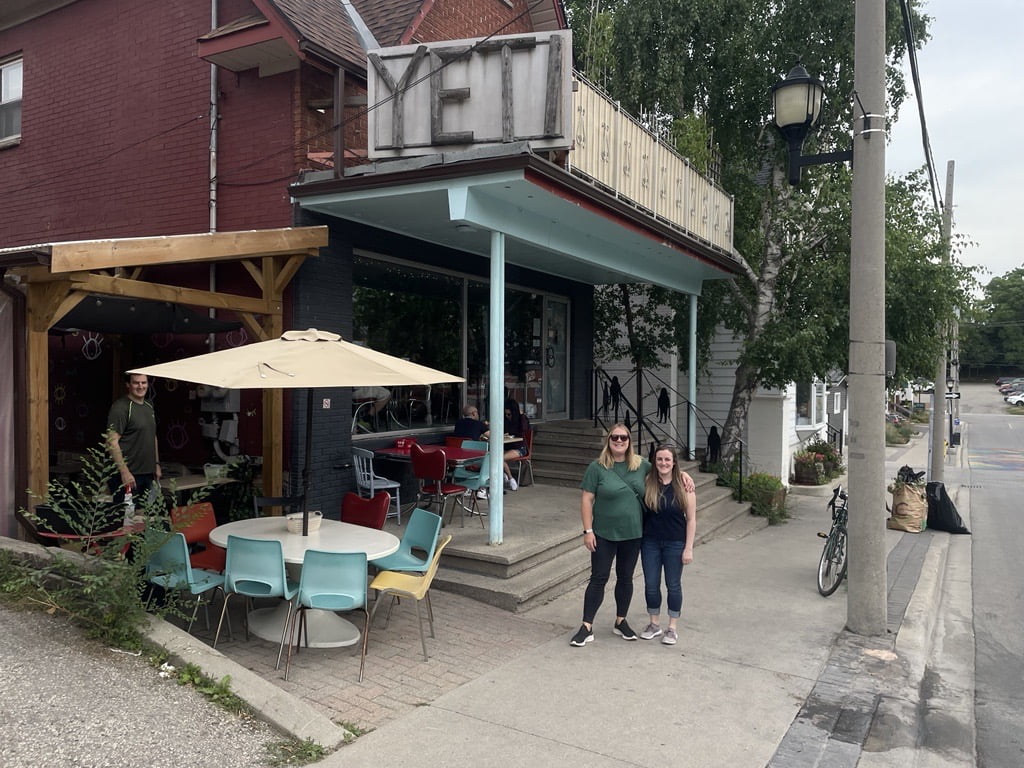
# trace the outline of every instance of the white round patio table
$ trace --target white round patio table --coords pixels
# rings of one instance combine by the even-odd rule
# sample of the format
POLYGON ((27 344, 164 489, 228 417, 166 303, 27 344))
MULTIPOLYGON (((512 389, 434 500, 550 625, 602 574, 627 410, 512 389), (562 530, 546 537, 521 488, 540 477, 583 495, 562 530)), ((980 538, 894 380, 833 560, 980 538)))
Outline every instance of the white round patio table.
MULTIPOLYGON (((270 516, 236 521, 219 526, 210 531, 209 538, 213 544, 226 548, 229 535, 280 541, 286 563, 301 567, 307 548, 335 552, 364 552, 370 561, 397 551, 400 542, 397 537, 387 532, 332 520, 322 520, 319 530, 304 536, 289 532, 284 516, 270 516)), ((308 610, 306 622, 309 647, 326 648, 352 645, 360 641, 360 632, 352 623, 331 611, 308 610)), ((280 642, 288 612, 287 604, 283 600, 278 606, 253 610, 248 615, 249 632, 270 642, 280 642)))

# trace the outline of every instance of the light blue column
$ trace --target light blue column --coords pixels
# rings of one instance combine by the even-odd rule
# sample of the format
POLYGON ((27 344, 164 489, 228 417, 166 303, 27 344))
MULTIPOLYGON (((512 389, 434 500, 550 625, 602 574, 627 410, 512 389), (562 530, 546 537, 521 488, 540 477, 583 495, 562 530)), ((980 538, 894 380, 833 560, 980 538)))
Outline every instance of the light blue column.
POLYGON ((697 423, 695 407, 697 372, 697 295, 690 293, 689 300, 688 365, 688 411, 687 460, 695 460, 696 433, 697 423))
POLYGON ((503 544, 503 462, 505 425, 504 420, 504 382, 505 292, 504 288, 505 242, 504 233, 492 231, 490 254, 490 302, 488 384, 488 418, 491 438, 489 448, 490 459, 489 530, 489 545, 503 544))

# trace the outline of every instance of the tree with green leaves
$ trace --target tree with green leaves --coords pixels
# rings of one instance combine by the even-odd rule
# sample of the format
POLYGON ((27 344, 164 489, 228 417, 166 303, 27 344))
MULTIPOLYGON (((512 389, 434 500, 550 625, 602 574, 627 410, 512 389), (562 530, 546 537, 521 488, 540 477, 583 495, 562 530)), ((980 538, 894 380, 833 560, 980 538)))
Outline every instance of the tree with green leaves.
MULTIPOLYGON (((726 455, 743 434, 750 402, 758 386, 780 386, 847 369, 850 231, 850 169, 836 164, 806 169, 801 187, 788 186, 785 175, 786 148, 770 124, 770 88, 798 60, 823 81, 828 97, 817 127, 804 146, 807 154, 849 147, 854 110, 853 85, 854 3, 822 3, 818 0, 569 0, 568 5, 578 67, 635 114, 646 114, 649 127, 667 134, 682 149, 704 146, 704 170, 720 172, 722 186, 735 196, 734 247, 744 272, 734 280, 705 282, 698 312, 702 347, 718 326, 742 339, 729 415, 722 440, 726 455)), ((963 300, 969 273, 955 261, 945 267, 937 213, 927 207, 920 175, 889 182, 887 216, 888 337, 898 341, 900 367, 906 374, 929 371, 939 351, 936 329, 963 300)), ((899 0, 887 0, 887 31, 889 116, 894 120, 907 94, 900 63, 907 49, 899 0)), ((681 339, 680 329, 653 322, 644 334, 628 327, 629 357, 637 368, 681 339)), ((616 286, 598 290, 598 309, 610 301, 644 303, 650 287, 616 286)), ((912 1, 910 24, 924 41, 928 20, 912 1)))
POLYGON ((961 369, 978 369, 999 374, 1015 373, 1024 370, 1024 266, 1001 276, 993 278, 983 289, 983 295, 975 302, 960 328, 960 359, 961 369))

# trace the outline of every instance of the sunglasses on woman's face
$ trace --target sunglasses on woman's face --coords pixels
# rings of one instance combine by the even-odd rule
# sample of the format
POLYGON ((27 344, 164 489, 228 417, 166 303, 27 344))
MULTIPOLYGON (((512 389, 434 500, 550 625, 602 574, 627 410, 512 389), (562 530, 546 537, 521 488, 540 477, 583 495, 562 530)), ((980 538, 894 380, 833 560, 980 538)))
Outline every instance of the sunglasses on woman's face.
POLYGON ((609 436, 609 441, 621 442, 625 442, 630 439, 628 435, 614 434, 609 436))

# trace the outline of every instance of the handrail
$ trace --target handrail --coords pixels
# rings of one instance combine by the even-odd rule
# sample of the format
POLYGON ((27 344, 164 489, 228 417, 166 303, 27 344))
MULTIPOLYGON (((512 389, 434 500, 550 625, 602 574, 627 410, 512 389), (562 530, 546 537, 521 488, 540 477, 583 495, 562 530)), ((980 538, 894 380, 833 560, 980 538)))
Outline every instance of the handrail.
MULTIPOLYGON (((625 416, 622 422, 633 432, 630 415, 636 417, 636 447, 641 451, 645 433, 650 441, 650 451, 657 445, 671 444, 684 456, 695 456, 686 443, 672 437, 668 431, 654 428, 648 418, 639 415, 635 407, 622 390, 636 378, 635 370, 624 382, 619 382, 619 396, 615 398, 612 388, 613 378, 600 366, 594 365, 592 413, 595 427, 599 426, 606 430, 610 427, 601 417, 602 412, 607 414, 609 408, 615 408, 616 404, 622 407, 625 416), (607 385, 609 397, 605 400, 604 395, 605 385, 607 385)), ((703 429, 705 444, 712 424, 724 431, 724 426, 654 373, 644 370, 645 377, 652 377, 675 393, 687 408, 687 437, 689 433, 689 419, 698 417, 698 425, 703 429)), ((742 499, 746 443, 738 437, 734 442, 738 443, 739 449, 730 453, 737 459, 738 491, 742 499)), ((618 421, 618 409, 613 417, 618 421)))

